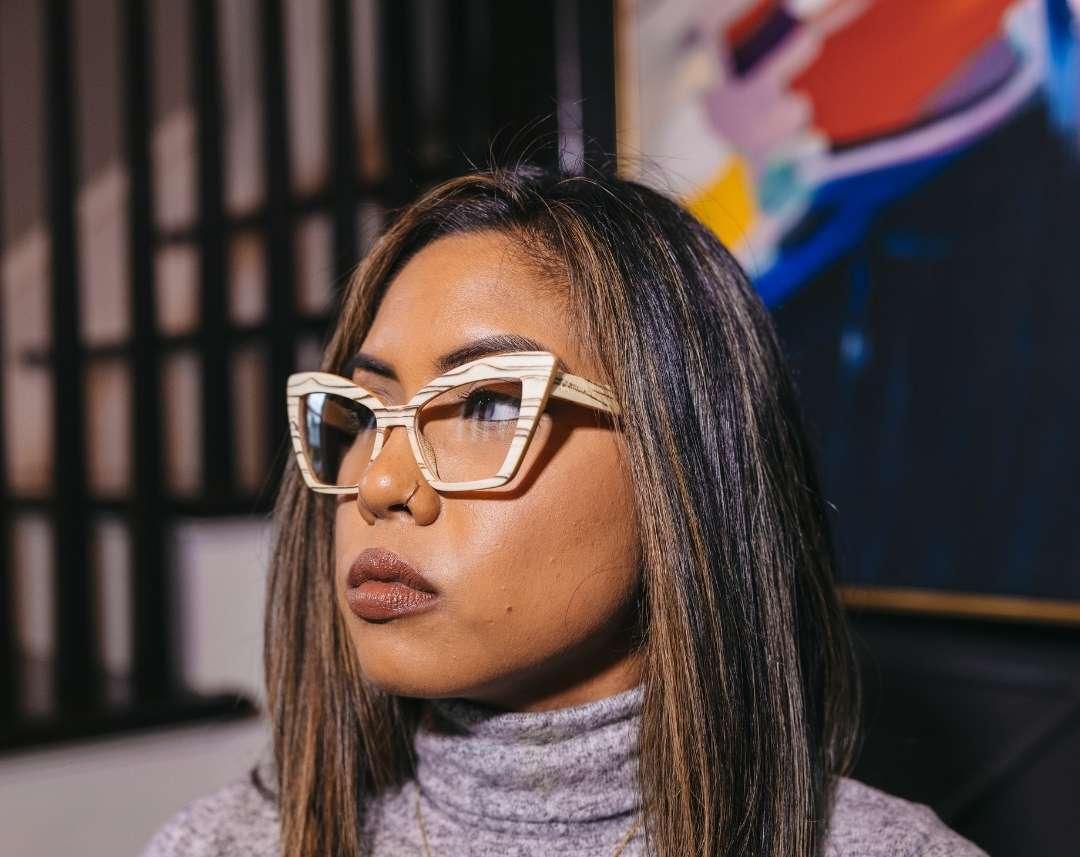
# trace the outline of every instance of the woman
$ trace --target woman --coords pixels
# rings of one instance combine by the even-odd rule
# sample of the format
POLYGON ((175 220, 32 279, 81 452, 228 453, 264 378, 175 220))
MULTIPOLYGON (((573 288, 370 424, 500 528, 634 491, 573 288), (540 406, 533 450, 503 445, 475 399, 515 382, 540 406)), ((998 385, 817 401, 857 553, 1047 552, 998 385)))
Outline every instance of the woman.
POLYGON ((852 646, 834 587, 832 547, 822 499, 790 377, 767 310, 722 244, 677 203, 639 184, 606 176, 573 176, 522 166, 482 171, 444 182, 404 210, 358 267, 319 372, 292 376, 287 401, 295 456, 278 497, 265 629, 265 665, 274 754, 243 779, 186 807, 148 845, 146 857, 177 854, 396 855, 848 855, 986 855, 946 827, 931 810, 849 779, 857 744, 858 683, 852 646))

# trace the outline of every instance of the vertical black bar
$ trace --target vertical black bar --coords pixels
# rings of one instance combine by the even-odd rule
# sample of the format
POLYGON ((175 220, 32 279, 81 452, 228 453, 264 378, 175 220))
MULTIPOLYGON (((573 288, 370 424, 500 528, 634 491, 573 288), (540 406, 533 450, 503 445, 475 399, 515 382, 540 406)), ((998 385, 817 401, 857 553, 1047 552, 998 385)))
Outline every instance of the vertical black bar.
POLYGON ((382 0, 379 9, 380 32, 379 107, 383 120, 389 166, 384 204, 391 208, 400 206, 411 200, 416 193, 419 170, 417 124, 415 113, 416 72, 414 30, 414 12, 412 0, 382 0))
POLYGON ((448 70, 449 80, 448 133, 450 149, 450 168, 456 172, 485 166, 488 160, 488 142, 492 129, 490 88, 492 76, 492 55, 489 30, 490 22, 483 0, 462 0, 449 22, 448 70))
POLYGON ((585 147, 584 156, 585 163, 595 166, 607 166, 614 173, 616 142, 615 90, 615 1, 598 2, 594 0, 576 0, 579 26, 578 42, 580 53, 582 112, 582 126, 585 147))
POLYGON ((492 37, 494 66, 490 81, 492 89, 497 138, 495 153, 504 164, 521 159, 551 167, 559 165, 558 140, 555 10, 553 0, 534 0, 528 3, 506 3, 493 0, 488 7, 493 24, 492 37))
MULTIPOLYGON (((10 487, 8 477, 9 452, 5 434, 0 427, 0 724, 13 720, 19 707, 20 691, 20 677, 15 621, 13 551, 12 529, 13 524, 10 487)), ((2 167, 0 169, 0 249, 4 245, 2 167)), ((0 371, 0 426, 6 426, 4 402, 3 373, 0 371)), ((3 328, 4 311, 3 298, 6 293, 0 272, 0 332, 3 328)), ((0 355, 4 354, 3 339, 0 334, 0 355)), ((0 165, 2 165, 2 150, 0 150, 0 165)))
POLYGON ((350 0, 329 0, 328 29, 327 40, 329 45, 328 128, 333 224, 333 270, 335 286, 335 310, 344 287, 346 278, 357 261, 356 212, 357 200, 355 191, 357 154, 356 141, 357 137, 353 95, 353 77, 351 55, 352 25, 350 11, 350 0))
POLYGON ((53 675, 55 703, 62 712, 92 708, 100 700, 101 678, 97 661, 98 635, 95 619, 96 592, 93 567, 90 563, 85 439, 86 435, 83 366, 79 324, 79 294, 75 213, 76 147, 71 60, 74 55, 70 4, 65 0, 47 0, 44 8, 45 74, 45 111, 48 127, 46 174, 47 200, 51 247, 51 306, 54 404, 53 413, 53 555, 55 563, 54 598, 56 660, 53 675))
POLYGON ((233 437, 231 414, 232 387, 227 345, 227 240, 223 195, 221 82, 216 10, 214 0, 194 0, 191 35, 198 135, 198 176, 199 198, 197 232, 200 238, 200 334, 202 407, 203 493, 206 498, 216 501, 234 492, 233 437))
POLYGON ((156 330, 151 159, 150 155, 152 68, 147 55, 147 41, 150 33, 146 0, 125 0, 121 19, 123 54, 125 137, 129 176, 128 201, 129 257, 132 316, 132 383, 133 493, 128 522, 131 543, 130 588, 132 595, 133 683, 138 701, 166 699, 175 688, 177 673, 174 616, 171 594, 172 577, 165 548, 165 510, 163 488, 160 358, 156 330))
POLYGON ((294 368, 294 339, 296 330, 295 269, 293 227, 290 211, 291 173, 288 140, 288 119, 285 83, 286 67, 281 0, 263 0, 261 20, 262 75, 264 99, 264 157, 266 198, 266 231, 265 238, 269 348, 266 431, 270 434, 268 448, 272 454, 267 476, 268 484, 278 485, 288 448, 287 424, 283 404, 287 378, 294 368))

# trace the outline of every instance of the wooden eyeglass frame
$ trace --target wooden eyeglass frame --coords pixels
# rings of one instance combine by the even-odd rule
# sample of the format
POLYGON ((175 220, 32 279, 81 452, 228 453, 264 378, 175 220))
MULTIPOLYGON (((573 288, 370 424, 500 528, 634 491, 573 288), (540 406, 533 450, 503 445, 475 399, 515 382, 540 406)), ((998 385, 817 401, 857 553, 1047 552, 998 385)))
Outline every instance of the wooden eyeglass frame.
POLYGON ((520 464, 539 418, 550 396, 619 415, 620 410, 611 389, 563 371, 556 355, 546 351, 515 351, 484 356, 460 365, 427 383, 406 404, 386 405, 375 394, 345 377, 321 371, 296 372, 288 376, 286 401, 290 433, 300 472, 307 486, 318 493, 337 494, 354 493, 359 485, 341 486, 324 484, 314 474, 303 447, 299 424, 300 397, 310 393, 327 393, 359 402, 373 412, 376 422, 376 435, 368 465, 381 451, 387 429, 396 425, 404 427, 418 467, 426 480, 436 491, 458 491, 479 490, 501 486, 512 478, 520 464), (420 443, 427 443, 416 429, 416 415, 420 407, 435 396, 464 383, 499 379, 520 381, 522 386, 518 421, 506 457, 494 476, 479 480, 450 482, 438 479, 428 463, 420 443))

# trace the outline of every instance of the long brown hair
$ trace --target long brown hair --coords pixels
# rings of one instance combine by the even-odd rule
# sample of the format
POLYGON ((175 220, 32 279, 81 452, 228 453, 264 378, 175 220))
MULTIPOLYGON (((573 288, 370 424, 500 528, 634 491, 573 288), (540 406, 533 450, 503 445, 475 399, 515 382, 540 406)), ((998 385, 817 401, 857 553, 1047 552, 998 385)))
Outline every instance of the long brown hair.
MULTIPOLYGON (((577 333, 621 402, 626 460, 632 478, 643 568, 642 604, 644 693, 639 770, 648 852, 659 857, 813 857, 822 853, 836 775, 849 774, 858 746, 859 685, 851 637, 835 590, 833 546, 814 459, 806 438, 794 386, 767 309, 723 244, 676 201, 639 183, 601 172, 583 176, 522 164, 484 169, 440 183, 399 212, 351 277, 321 368, 335 373, 361 343, 388 282, 412 254, 441 235, 496 229, 512 237, 528 259, 563 282, 577 333)), ((283 852, 293 857, 361 854, 365 799, 413 774, 412 738, 423 700, 392 696, 367 684, 359 672, 333 592, 333 498, 306 490, 291 459, 274 510, 274 539, 265 617, 265 668, 283 852)))

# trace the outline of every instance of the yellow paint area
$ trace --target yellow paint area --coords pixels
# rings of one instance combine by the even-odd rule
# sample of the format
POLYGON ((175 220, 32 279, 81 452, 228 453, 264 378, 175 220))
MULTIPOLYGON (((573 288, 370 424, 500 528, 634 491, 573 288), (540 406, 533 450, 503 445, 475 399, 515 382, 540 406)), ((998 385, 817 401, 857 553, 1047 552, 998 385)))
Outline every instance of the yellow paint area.
POLYGON ((733 155, 716 174, 715 178, 689 197, 685 202, 690 211, 717 235, 729 249, 736 249, 747 237, 756 219, 758 211, 751 174, 748 166, 744 159, 733 155))

